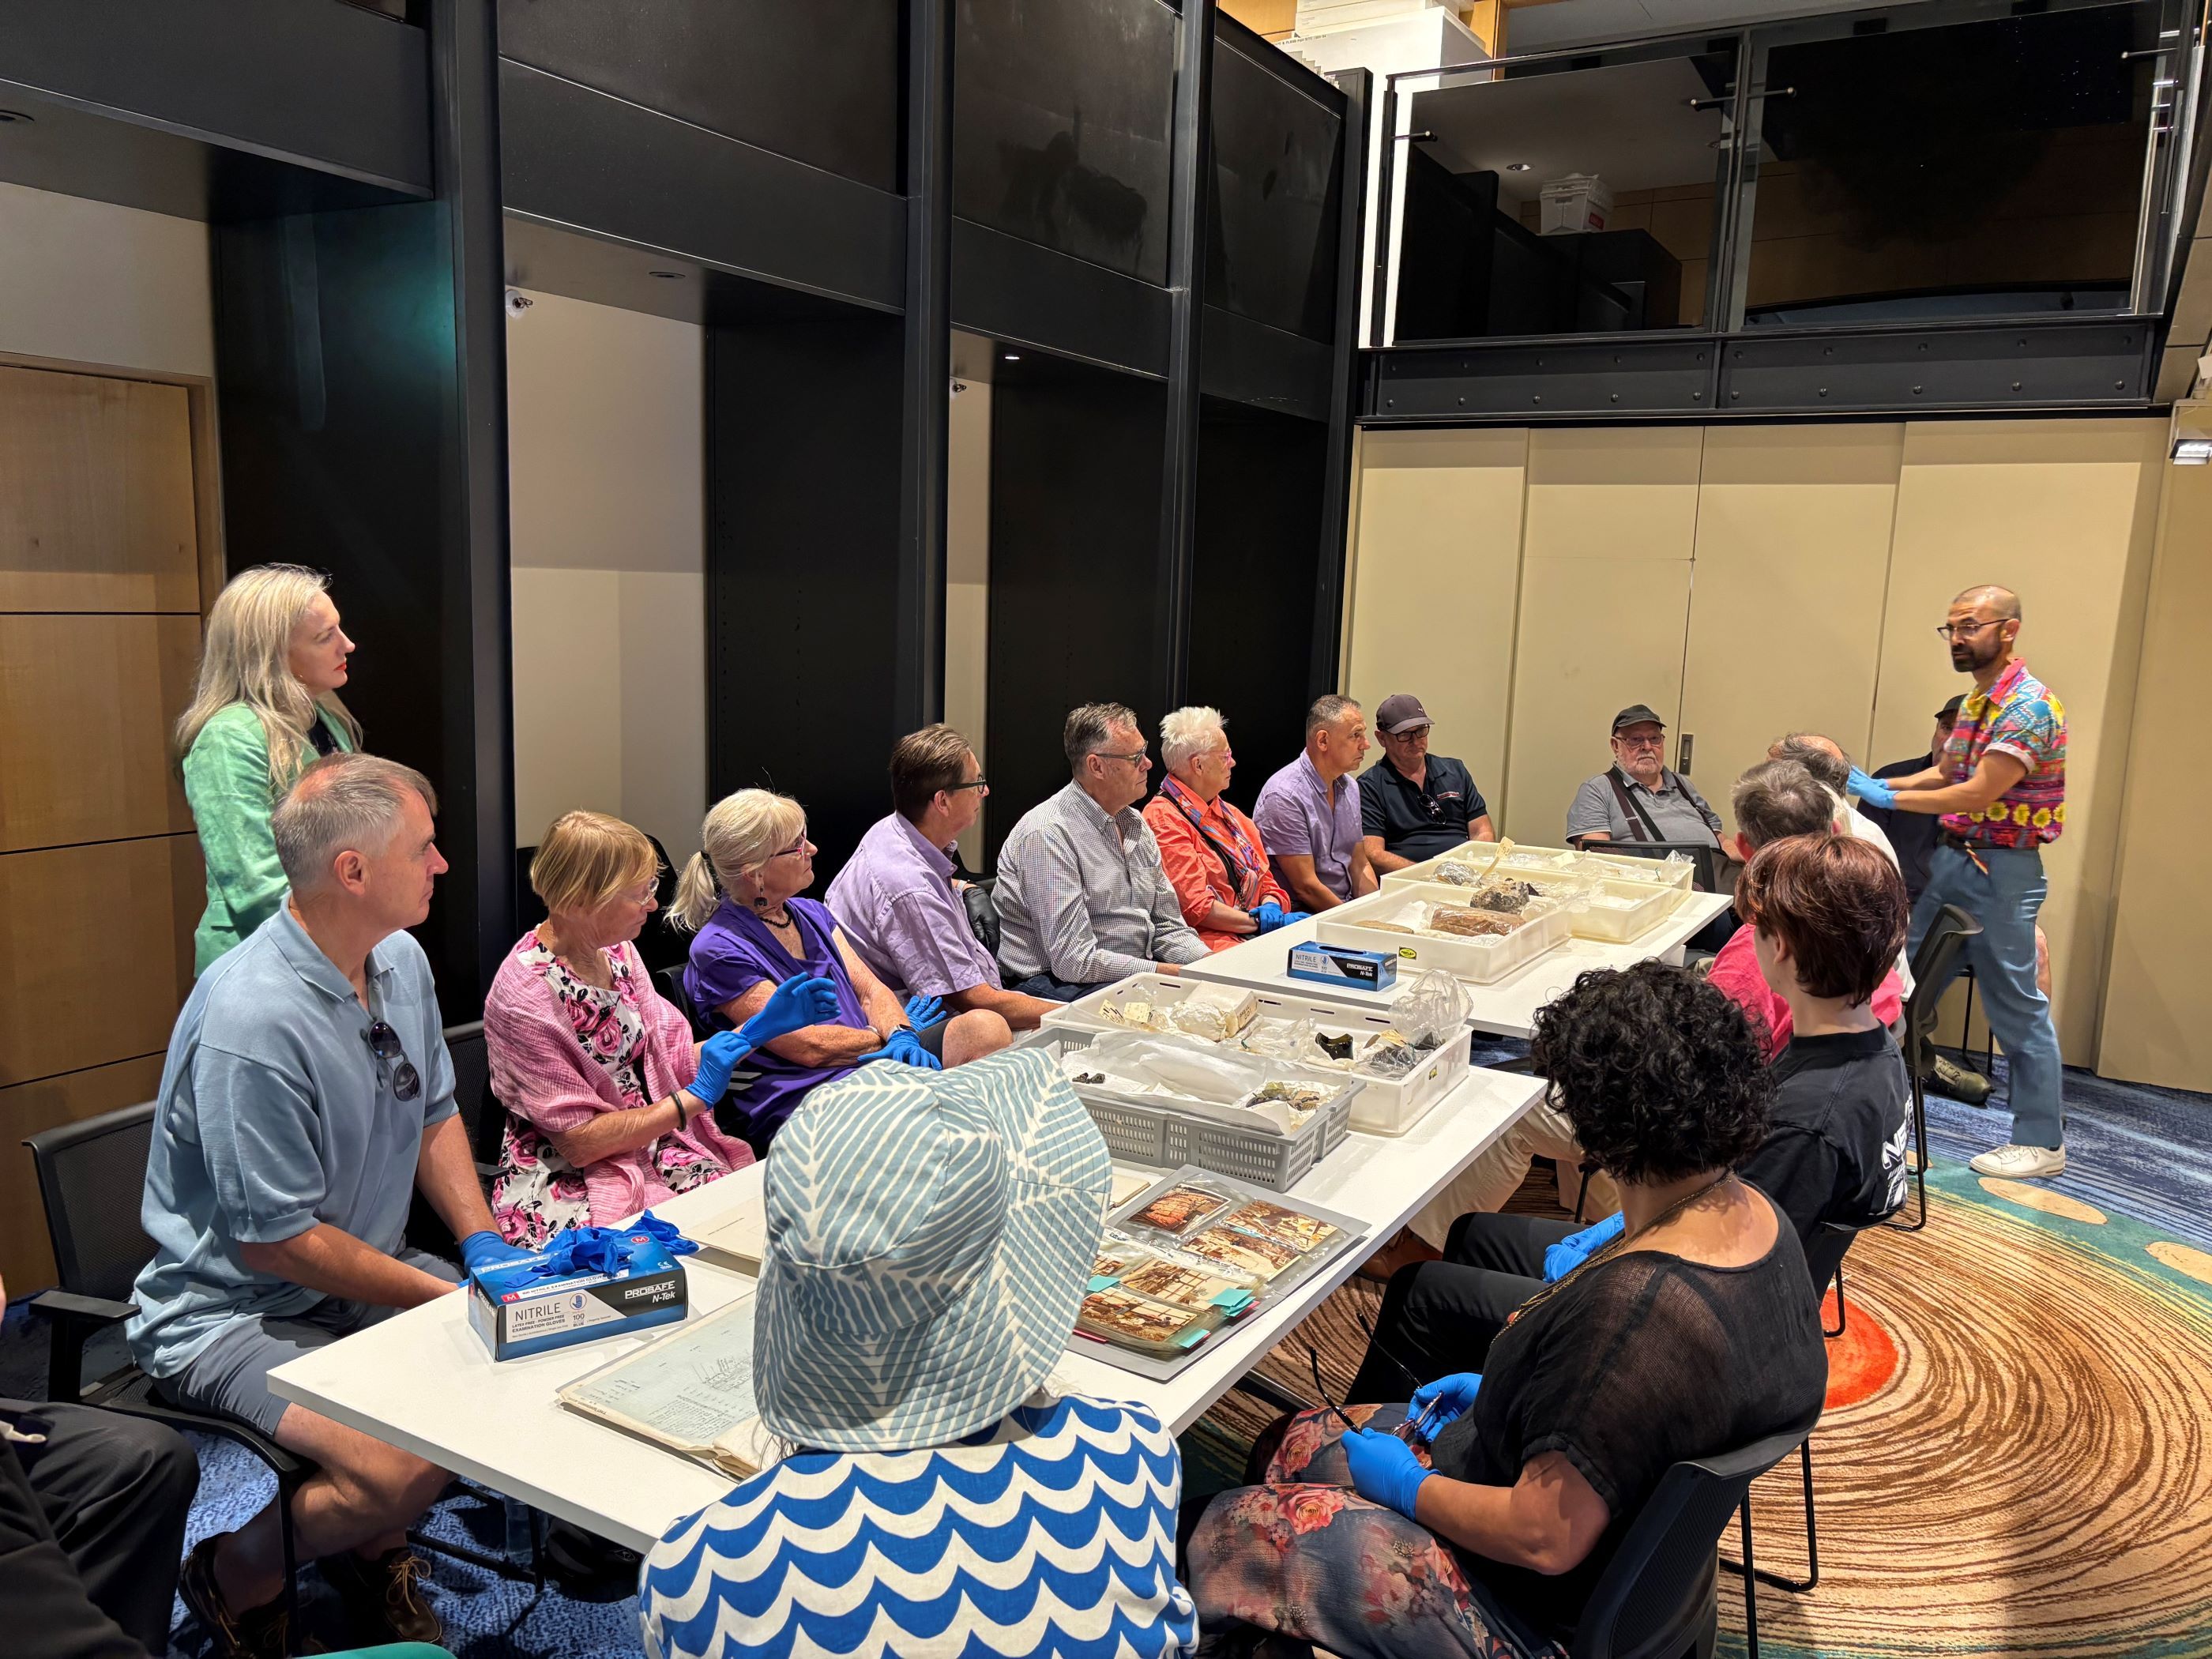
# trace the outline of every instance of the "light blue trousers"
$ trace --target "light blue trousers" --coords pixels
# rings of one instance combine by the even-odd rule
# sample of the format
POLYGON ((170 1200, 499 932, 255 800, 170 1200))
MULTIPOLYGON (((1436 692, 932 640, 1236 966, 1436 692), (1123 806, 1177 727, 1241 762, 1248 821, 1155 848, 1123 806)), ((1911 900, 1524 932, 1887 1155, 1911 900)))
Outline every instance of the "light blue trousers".
MULTIPOLYGON (((1942 906, 1954 905, 1980 922, 1984 932, 1968 942, 1950 976, 1966 963, 1973 966, 1989 1024, 2008 1057, 2014 1143, 2055 1149, 2063 1144, 2062 1061, 2050 1002, 2037 986, 2036 919, 2048 890, 2039 849, 1981 849, 1986 876, 1966 852, 1940 844, 1934 853, 1928 884, 1912 909, 1909 948, 1916 953, 1942 906)), ((1919 994, 1940 995, 1944 986, 1918 987, 1919 994)))

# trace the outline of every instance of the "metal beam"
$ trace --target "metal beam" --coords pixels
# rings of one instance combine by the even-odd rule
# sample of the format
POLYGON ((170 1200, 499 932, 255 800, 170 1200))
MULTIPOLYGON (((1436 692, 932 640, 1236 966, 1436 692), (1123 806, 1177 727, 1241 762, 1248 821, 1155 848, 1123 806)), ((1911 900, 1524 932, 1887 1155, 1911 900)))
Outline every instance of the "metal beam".
POLYGON ((893 698, 898 727, 909 732, 942 718, 944 697, 945 551, 950 387, 953 0, 908 0, 908 107, 904 312, 904 399, 893 698))
POLYGON ((1339 690, 1344 589, 1347 573, 1351 472, 1356 431, 1355 399, 1358 391, 1360 282, 1368 173, 1369 110, 1373 94, 1373 76, 1366 69, 1354 69, 1331 78, 1347 100, 1343 121, 1336 304, 1331 356, 1330 427, 1324 483, 1310 672, 1312 696, 1339 690))
POLYGON ((1168 395, 1164 425, 1160 534, 1161 565, 1154 646, 1154 680, 1163 712, 1181 705, 1188 670, 1195 532, 1207 195, 1211 174, 1211 91, 1215 0, 1182 0, 1173 124, 1173 175, 1168 270, 1168 395))

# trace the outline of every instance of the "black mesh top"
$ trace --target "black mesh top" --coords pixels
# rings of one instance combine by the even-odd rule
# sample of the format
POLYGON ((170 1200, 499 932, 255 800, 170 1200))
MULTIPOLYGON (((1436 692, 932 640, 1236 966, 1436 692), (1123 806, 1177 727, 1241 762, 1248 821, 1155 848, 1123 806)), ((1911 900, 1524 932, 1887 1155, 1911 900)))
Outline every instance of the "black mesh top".
POLYGON ((1817 1410, 1826 1389, 1826 1357, 1802 1246, 1784 1217, 1774 1245, 1759 1261, 1735 1267, 1711 1267, 1657 1251, 1632 1251, 1588 1267, 1518 1317, 1491 1345, 1482 1388, 1471 1411, 1436 1436, 1431 1455, 1438 1472, 1480 1485, 1513 1486, 1528 1459, 1553 1449, 1565 1455, 1607 1504, 1612 1519, 1589 1558, 1571 1571, 1553 1578, 1468 1555, 1465 1565, 1539 1629, 1564 1638, 1633 1519, 1673 1462, 1727 1452, 1806 1419, 1817 1410))

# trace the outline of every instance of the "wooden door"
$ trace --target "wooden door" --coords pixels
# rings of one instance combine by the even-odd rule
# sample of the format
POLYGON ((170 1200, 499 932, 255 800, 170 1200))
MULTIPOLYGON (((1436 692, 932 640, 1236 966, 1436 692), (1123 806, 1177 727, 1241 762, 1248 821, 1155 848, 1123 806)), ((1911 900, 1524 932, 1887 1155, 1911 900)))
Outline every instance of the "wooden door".
MULTIPOLYGON (((191 821, 169 751, 168 730, 188 699, 200 637, 202 535, 190 391, 176 385, 0 366, 0 1272, 18 1295, 53 1282, 42 1211, 23 1136, 152 1097, 173 1017, 192 980, 191 933, 202 908, 204 877, 191 821)), ((135 1208, 136 1191, 112 1196, 135 1208)))

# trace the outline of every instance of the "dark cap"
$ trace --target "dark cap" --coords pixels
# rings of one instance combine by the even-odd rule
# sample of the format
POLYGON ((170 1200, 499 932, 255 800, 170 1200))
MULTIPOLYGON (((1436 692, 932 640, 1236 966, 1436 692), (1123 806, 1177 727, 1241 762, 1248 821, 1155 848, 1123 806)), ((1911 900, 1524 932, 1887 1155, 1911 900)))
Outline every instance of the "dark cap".
POLYGON ((1963 693, 1951 696, 1937 711, 1935 717, 1938 720, 1951 722, 1955 722, 1963 702, 1963 693))
POLYGON ((1393 694, 1384 699, 1377 708, 1375 718, 1377 730, 1392 736, 1433 725, 1419 699, 1409 694, 1393 694))
POLYGON ((1666 724, 1660 715, 1647 705, 1639 703, 1623 709, 1616 716, 1612 725, 1612 732, 1617 735, 1624 727, 1643 723, 1656 723, 1664 729, 1666 724))

